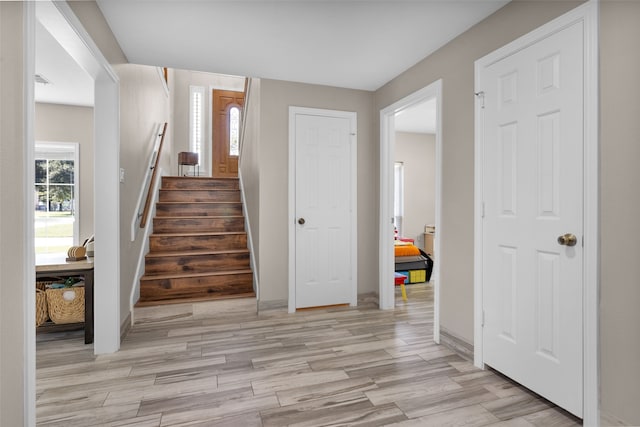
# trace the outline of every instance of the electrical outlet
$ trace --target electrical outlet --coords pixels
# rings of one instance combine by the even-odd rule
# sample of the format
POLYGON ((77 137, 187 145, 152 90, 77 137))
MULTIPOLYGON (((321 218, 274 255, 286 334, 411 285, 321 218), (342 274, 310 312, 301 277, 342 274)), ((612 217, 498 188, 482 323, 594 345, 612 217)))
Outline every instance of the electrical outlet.
POLYGON ((124 183, 125 179, 125 172, 124 168, 120 168, 119 173, 119 179, 120 183, 124 183))

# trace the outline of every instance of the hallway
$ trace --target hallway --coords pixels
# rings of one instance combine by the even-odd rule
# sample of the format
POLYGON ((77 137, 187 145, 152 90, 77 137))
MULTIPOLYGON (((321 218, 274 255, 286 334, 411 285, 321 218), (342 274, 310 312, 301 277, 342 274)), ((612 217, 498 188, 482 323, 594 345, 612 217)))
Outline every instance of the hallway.
POLYGON ((429 283, 407 286, 408 302, 399 300, 396 310, 380 311, 375 303, 361 301, 358 307, 309 310, 290 315, 283 309, 255 312, 255 299, 243 299, 136 309, 137 323, 124 341, 120 353, 96 357, 75 333, 37 336, 37 408, 38 426, 164 426, 175 425, 208 426, 362 425, 439 426, 470 425, 529 426, 569 426, 580 425, 571 416, 491 371, 480 371, 451 351, 432 342, 432 287, 429 283))

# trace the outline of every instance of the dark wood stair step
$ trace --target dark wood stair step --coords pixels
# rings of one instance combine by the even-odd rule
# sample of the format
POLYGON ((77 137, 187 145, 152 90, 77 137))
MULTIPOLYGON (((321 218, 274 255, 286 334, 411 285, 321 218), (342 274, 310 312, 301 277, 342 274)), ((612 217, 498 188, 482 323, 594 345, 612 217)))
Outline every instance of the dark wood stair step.
MULTIPOLYGON (((230 294, 225 294, 209 295, 202 297, 189 297, 175 298, 163 300, 151 300, 145 301, 139 300, 135 305, 135 307, 145 307, 165 305, 190 303, 223 300, 247 298, 255 298, 256 294, 253 292, 230 294)), ((38 330, 44 327, 43 325, 38 330)))
POLYGON ((192 232, 211 232, 234 231, 244 231, 244 216, 222 216, 218 217, 212 216, 178 216, 176 217, 154 217, 153 230, 154 234, 167 233, 192 232))
POLYGON ((150 276, 158 274, 199 273, 230 271, 249 268, 249 250, 238 250, 224 252, 220 251, 216 252, 191 252, 187 254, 181 254, 171 253, 165 254, 151 253, 146 256, 145 261, 145 275, 150 276))
POLYGON ((210 189, 214 190, 216 189, 239 190, 239 178, 218 178, 196 177, 174 177, 164 176, 162 178, 161 189, 210 189))
POLYGON ((218 250, 199 250, 185 251, 163 252, 149 252, 145 257, 156 257, 160 258, 170 256, 190 256, 205 255, 234 254, 238 254, 249 253, 249 251, 246 247, 245 249, 218 250))
POLYGON ((159 202, 231 202, 240 203, 241 199, 240 190, 229 190, 223 189, 219 190, 199 189, 191 189, 187 190, 181 189, 161 189, 159 193, 159 202))
POLYGON ((179 274, 150 276, 144 275, 140 281, 140 303, 144 304, 154 301, 171 301, 196 298, 207 299, 215 299, 228 297, 249 296, 253 293, 253 273, 249 269, 233 271, 195 274, 179 274))
POLYGON ((165 216, 239 216, 243 214, 242 203, 238 202, 158 202, 156 205, 156 216, 160 217, 165 216))
POLYGON ((190 251, 209 250, 218 251, 222 250, 247 249, 247 237, 245 232, 225 232, 223 233, 181 233, 175 234, 171 233, 159 234, 152 234, 149 238, 149 247, 151 252, 175 252, 190 251))

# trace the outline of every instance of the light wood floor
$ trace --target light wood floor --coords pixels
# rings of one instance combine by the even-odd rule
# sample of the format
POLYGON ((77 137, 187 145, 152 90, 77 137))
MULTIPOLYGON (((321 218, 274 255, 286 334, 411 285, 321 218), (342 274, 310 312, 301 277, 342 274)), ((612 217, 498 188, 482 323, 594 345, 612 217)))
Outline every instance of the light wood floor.
POLYGON ((432 342, 432 285, 408 285, 409 302, 399 301, 396 310, 380 311, 374 303, 364 302, 356 308, 317 309, 288 315, 284 309, 255 313, 255 300, 250 299, 136 309, 137 322, 116 354, 93 356, 92 347, 83 345, 80 333, 39 335, 37 346, 37 425, 80 426, 285 426, 357 425, 366 426, 394 425, 403 426, 579 426, 578 420, 492 371, 481 371, 451 351, 432 342))

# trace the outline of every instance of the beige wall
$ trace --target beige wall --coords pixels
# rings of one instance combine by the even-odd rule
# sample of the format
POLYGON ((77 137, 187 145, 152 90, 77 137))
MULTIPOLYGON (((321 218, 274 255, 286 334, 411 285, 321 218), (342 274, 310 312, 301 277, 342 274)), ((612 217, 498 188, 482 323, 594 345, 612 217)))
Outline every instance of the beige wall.
MULTIPOLYGON (((378 90, 372 107, 370 93, 273 81, 262 81, 259 164, 260 193, 269 196, 260 198, 260 231, 261 279, 264 290, 263 299, 285 299, 287 284, 286 194, 287 190, 287 125, 289 105, 342 109, 358 112, 358 182, 360 291, 377 289, 377 270, 372 261, 377 259, 378 147, 378 113, 380 109, 442 77, 443 84, 443 210, 441 271, 442 289, 442 326, 471 343, 473 327, 472 301, 473 227, 473 61, 572 8, 580 2, 568 1, 543 2, 516 0, 378 90), (464 247, 452 242, 469 241, 464 247)), ((638 94, 639 57, 636 43, 639 38, 639 2, 604 0, 601 6, 601 292, 601 356, 602 410, 631 424, 640 424, 639 386, 640 370, 640 335, 636 332, 640 321, 637 252, 634 239, 619 236, 636 236, 639 200, 633 184, 640 179, 637 163, 640 154, 637 142, 640 110, 638 94)), ((0 425, 22 425, 21 412, 14 409, 22 406, 23 331, 21 321, 25 317, 20 304, 7 304, 6 293, 18 292, 23 279, 20 245, 22 224, 19 207, 26 202, 16 183, 25 173, 17 159, 22 155, 19 145, 9 141, 22 141, 19 83, 21 79, 20 57, 20 6, 0 1, 0 40, 2 56, 15 55, 11 60, 0 63, 1 105, 0 148, 0 228, 3 242, 10 241, 17 244, 0 246, 0 326, 2 333, 0 352, 0 425)), ((124 62, 124 55, 104 41, 112 37, 101 20, 94 25, 85 24, 112 63, 124 62)), ((92 23, 97 6, 92 2, 70 2, 74 11, 92 23)), ((123 248, 122 258, 130 254, 129 248, 123 248)))
MULTIPOLYGON (((640 320, 640 289, 637 285, 640 267, 635 258, 637 251, 634 239, 618 238, 640 234, 640 195, 632 183, 640 180, 637 161, 640 157, 640 146, 637 141, 640 130, 640 100, 639 96, 640 54, 636 45, 640 37, 640 2, 606 0, 601 3, 600 41, 601 85, 601 218, 601 314, 600 333, 602 412, 631 425, 640 425, 640 337, 637 331, 640 320)), ((376 94, 376 111, 441 78, 443 82, 443 198, 441 274, 441 326, 471 343, 473 339, 473 238, 473 117, 473 61, 573 8, 580 2, 556 2, 514 1, 383 87, 376 94), (469 245, 461 246, 452 242, 469 241, 469 245)))
POLYGON ((79 19, 108 62, 111 64, 122 64, 128 62, 117 41, 101 12, 97 4, 94 0, 88 0, 86 1, 69 1, 67 2, 74 13, 79 19))
MULTIPOLYGON (((121 303, 120 308, 121 320, 125 320, 130 311, 130 298, 136 276, 138 257, 144 244, 142 232, 138 233, 136 240, 132 242, 130 238, 130 226, 133 218, 137 211, 137 202, 147 169, 148 162, 154 147, 156 126, 170 121, 169 97, 165 92, 160 75, 155 67, 127 64, 114 67, 120 79, 120 167, 125 169, 125 182, 120 184, 120 264, 121 272, 120 295, 121 303)), ((171 133, 167 132, 160 160, 160 170, 169 172, 172 162, 172 144, 171 133)))
POLYGON ((637 187, 640 182, 640 143, 640 51, 637 44, 640 39, 640 1, 603 1, 601 5, 601 54, 600 58, 601 136, 601 206, 600 210, 601 262, 601 306, 600 335, 602 410, 632 425, 640 425, 640 264, 638 260, 638 244, 635 236, 640 235, 640 192, 637 187))
MULTIPOLYGON (((211 172, 211 129, 211 88, 244 92, 245 77, 222 75, 195 71, 179 70, 174 70, 174 103, 175 112, 173 132, 175 144, 174 153, 176 158, 179 151, 190 151, 189 144, 189 104, 190 86, 202 86, 205 90, 204 108, 205 126, 205 133, 204 138, 208 147, 205 153, 206 159, 200 159, 200 172, 210 176, 211 172)), ((177 161, 172 167, 172 174, 178 175, 177 161)))
POLYGON ((509 4, 446 45, 378 90, 375 95, 375 106, 377 111, 441 78, 443 82, 442 117, 443 153, 442 190, 441 253, 438 257, 440 263, 441 299, 441 324, 446 330, 468 342, 473 342, 473 267, 474 133, 474 61, 569 10, 576 6, 578 2, 564 1, 558 2, 516 1, 509 4))
MULTIPOLYGON (((86 2, 70 2, 70 6, 103 54, 112 65, 120 80, 120 167, 125 170, 125 180, 120 186, 120 311, 121 322, 126 319, 130 311, 130 299, 135 281, 138 257, 143 246, 142 233, 138 233, 135 240, 131 241, 130 230, 132 219, 136 213, 138 199, 144 180, 149 159, 154 146, 156 126, 168 121, 169 130, 164 143, 159 165, 160 170, 167 173, 174 162, 172 132, 172 111, 170 107, 170 95, 165 92, 161 77, 156 67, 129 64, 94 0, 86 2)), ((173 86, 171 77, 169 87, 173 86)), ((96 229, 101 224, 95 224, 96 229)))
POLYGON ((93 165, 93 108, 52 104, 36 103, 35 122, 35 140, 51 142, 74 142, 79 144, 79 167, 80 175, 78 180, 79 192, 79 243, 93 234, 94 214, 94 191, 93 184, 94 180, 93 165))
POLYGON ((404 166, 404 204, 403 237, 413 238, 419 247, 424 247, 424 225, 429 224, 435 224, 435 134, 425 134, 396 132, 395 162, 402 162, 404 166))
POLYGON ((250 228, 249 230, 254 250, 252 254, 254 258, 255 263, 252 267, 257 276, 260 266, 260 253, 258 249, 260 245, 260 219, 259 215, 260 197, 259 163, 260 149, 260 108, 261 98, 260 79, 252 79, 250 83, 248 100, 246 98, 244 111, 245 125, 243 132, 242 152, 240 157, 239 172, 244 190, 244 212, 248 220, 250 228))
POLYGON ((27 193, 25 180, 27 175, 25 154, 24 111, 23 86, 24 86, 22 4, 18 2, 0 2, 0 188, 0 233, 1 237, 0 256, 0 426, 19 426, 26 425, 24 410, 27 401, 25 391, 25 378, 29 363, 26 352, 28 327, 35 328, 33 321, 27 323, 25 311, 26 304, 33 301, 24 301, 22 297, 26 279, 25 236, 31 235, 26 230, 34 224, 27 224, 24 217, 27 209, 32 208, 30 201, 32 192, 27 193))
POLYGON ((358 212, 358 293, 378 291, 377 249, 378 193, 378 179, 377 174, 378 150, 372 122, 374 115, 372 108, 372 93, 363 91, 261 79, 261 102, 259 163, 260 169, 260 271, 261 301, 286 300, 288 296, 288 126, 289 106, 296 106, 357 112, 358 132, 357 138, 358 198, 357 206, 358 212))

